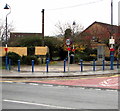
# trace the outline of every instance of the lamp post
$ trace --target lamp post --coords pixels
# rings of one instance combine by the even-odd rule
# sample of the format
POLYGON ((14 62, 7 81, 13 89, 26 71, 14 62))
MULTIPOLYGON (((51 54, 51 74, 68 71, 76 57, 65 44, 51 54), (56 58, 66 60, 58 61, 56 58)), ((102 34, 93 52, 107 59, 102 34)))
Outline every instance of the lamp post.
POLYGON ((75 32, 76 22, 74 20, 72 26, 73 24, 73 36, 72 40, 73 44, 71 57, 71 62, 69 63, 73 64, 74 62, 75 50, 74 44, 75 40, 75 32))
POLYGON ((113 70, 114 69, 113 65, 114 67, 114 49, 115 39, 113 37, 113 0, 111 0, 111 38, 109 39, 110 49, 110 69, 113 70))
POLYGON ((7 24, 7 17, 11 12, 11 8, 7 3, 4 8, 5 9, 7 10, 10 9, 9 13, 7 13, 6 18, 6 45, 5 49, 6 55, 6 69, 8 69, 8 56, 7 58, 8 45, 7 44, 8 40, 7 35, 8 37, 7 33, 8 29, 7 24))
POLYGON ((7 3, 4 8, 5 9, 7 10, 10 9, 9 13, 7 13, 6 18, 6 48, 7 46, 7 29, 8 31, 7 24, 7 17, 11 12, 11 8, 7 3))

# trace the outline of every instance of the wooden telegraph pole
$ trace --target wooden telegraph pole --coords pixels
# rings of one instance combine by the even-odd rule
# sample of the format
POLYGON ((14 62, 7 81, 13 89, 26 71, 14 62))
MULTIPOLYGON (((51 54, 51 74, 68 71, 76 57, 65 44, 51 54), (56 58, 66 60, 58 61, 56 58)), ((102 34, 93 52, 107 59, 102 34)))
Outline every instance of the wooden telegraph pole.
POLYGON ((44 46, 44 9, 42 9, 42 46, 44 46))

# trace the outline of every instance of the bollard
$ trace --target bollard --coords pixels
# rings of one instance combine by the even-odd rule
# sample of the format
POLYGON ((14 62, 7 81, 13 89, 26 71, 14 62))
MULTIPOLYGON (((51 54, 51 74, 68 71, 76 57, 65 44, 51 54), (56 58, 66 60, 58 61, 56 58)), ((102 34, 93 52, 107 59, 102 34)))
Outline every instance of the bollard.
POLYGON ((117 58, 117 69, 119 69, 119 58, 117 58))
POLYGON ((46 63, 46 71, 48 74, 48 68, 49 60, 47 58, 46 63))
POLYGON ((82 73, 83 71, 83 61, 84 60, 80 59, 80 67, 82 73))
POLYGON ((95 58, 93 61, 93 71, 95 71, 95 64, 96 66, 95 62, 95 58))
POLYGON ((110 53, 110 70, 114 70, 114 52, 112 50, 110 53))
POLYGON ((66 72, 66 59, 64 59, 64 72, 66 72))
POLYGON ((20 72, 20 60, 18 60, 18 72, 20 72))
POLYGON ((11 70, 11 59, 9 59, 9 70, 11 70))
POLYGON ((6 70, 8 70, 8 56, 6 56, 5 61, 6 70))
POLYGON ((103 60, 102 63, 102 69, 105 70, 105 60, 103 60))
POLYGON ((34 60, 32 60, 32 72, 34 72, 34 60))

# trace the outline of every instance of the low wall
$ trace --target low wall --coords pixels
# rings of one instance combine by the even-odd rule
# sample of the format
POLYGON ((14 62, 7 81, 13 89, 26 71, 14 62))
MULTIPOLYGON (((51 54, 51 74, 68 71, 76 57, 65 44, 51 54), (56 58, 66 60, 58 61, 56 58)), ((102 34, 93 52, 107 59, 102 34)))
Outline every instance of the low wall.
MULTIPOLYGON (((21 56, 27 56, 27 47, 8 47, 8 52, 14 52, 20 55, 21 56)), ((47 46, 45 47, 35 47, 35 55, 46 55, 49 51, 48 47, 47 46)), ((5 56, 6 52, 5 49, 5 47, 0 47, 0 57, 5 56)))
MULTIPOLYGON (((8 47, 8 52, 14 52, 20 55, 20 56, 24 56, 22 55, 27 56, 27 47, 8 47)), ((0 57, 5 56, 6 53, 5 48, 6 47, 0 47, 0 57)))
POLYGON ((47 46, 45 47, 35 47, 35 55, 46 55, 47 53, 48 51, 49 53, 49 50, 47 46))

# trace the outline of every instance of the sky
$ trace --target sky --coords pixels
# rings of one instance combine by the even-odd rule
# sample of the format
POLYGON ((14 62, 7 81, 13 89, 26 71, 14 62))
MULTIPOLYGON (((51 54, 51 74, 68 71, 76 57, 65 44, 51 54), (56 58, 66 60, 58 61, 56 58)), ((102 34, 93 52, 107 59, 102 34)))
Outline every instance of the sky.
MULTIPOLYGON (((5 10, 4 8, 6 3, 11 7, 11 12, 8 16, 8 24, 12 24, 14 28, 14 32, 26 32, 41 33, 42 31, 42 12, 41 14, 42 9, 45 9, 45 32, 44 32, 46 36, 52 36, 57 35, 57 27, 55 26, 59 21, 61 24, 65 24, 67 23, 72 24, 74 20, 76 23, 77 24, 81 24, 84 28, 85 29, 86 28, 94 22, 96 21, 110 24, 111 22, 111 0, 0 0, 0 19, 5 25, 5 21, 6 15, 10 10, 5 10)), ((114 25, 118 25, 118 3, 120 0, 113 0, 113 23, 114 25)))

